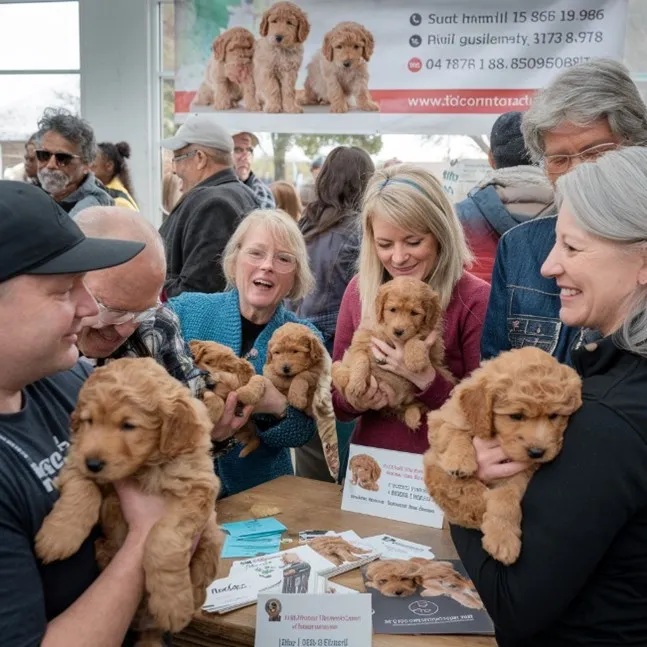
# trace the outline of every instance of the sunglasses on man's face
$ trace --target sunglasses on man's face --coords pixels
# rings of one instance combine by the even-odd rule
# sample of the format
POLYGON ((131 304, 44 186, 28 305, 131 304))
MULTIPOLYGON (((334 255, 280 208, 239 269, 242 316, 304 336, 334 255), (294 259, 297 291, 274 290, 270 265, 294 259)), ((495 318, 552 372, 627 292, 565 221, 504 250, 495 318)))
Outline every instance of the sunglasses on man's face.
POLYGON ((64 152, 53 152, 41 149, 35 151, 37 160, 42 163, 48 163, 52 155, 55 157, 56 164, 59 166, 65 166, 71 163, 73 159, 78 158, 80 159, 80 156, 64 152))

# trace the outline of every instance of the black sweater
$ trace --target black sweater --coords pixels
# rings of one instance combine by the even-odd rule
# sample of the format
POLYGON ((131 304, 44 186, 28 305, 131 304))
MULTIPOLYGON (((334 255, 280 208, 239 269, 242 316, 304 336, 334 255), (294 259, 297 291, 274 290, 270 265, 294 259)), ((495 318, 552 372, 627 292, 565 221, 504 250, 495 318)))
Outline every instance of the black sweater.
POLYGON ((224 291, 226 283, 221 264, 221 257, 226 244, 243 217, 259 206, 251 190, 239 181, 233 169, 227 168, 202 181, 183 196, 160 228, 160 233, 163 238, 168 266, 165 287, 167 298, 173 297, 185 291, 213 293, 224 291))
POLYGON ((540 647, 647 645, 647 360, 615 347, 608 337, 592 350, 582 349, 573 353, 574 364, 583 379, 583 406, 570 420, 562 450, 557 458, 534 474, 523 501, 522 550, 519 560, 508 568, 491 558, 481 547, 481 532, 455 527, 451 529, 456 548, 495 624, 499 647, 540 647))

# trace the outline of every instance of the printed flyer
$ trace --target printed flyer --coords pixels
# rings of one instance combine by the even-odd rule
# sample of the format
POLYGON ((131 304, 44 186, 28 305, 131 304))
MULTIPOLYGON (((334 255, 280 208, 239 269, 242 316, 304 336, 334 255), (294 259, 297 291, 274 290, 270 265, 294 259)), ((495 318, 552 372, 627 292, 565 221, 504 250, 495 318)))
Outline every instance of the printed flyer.
POLYGON ((351 444, 349 452, 349 462, 343 490, 342 509, 349 511, 436 528, 443 528, 443 514, 430 497, 423 481, 422 455, 374 448, 351 444))
POLYGON ((594 57, 622 58, 627 14, 627 0, 453 0, 390 2, 375 0, 294 0, 294 10, 275 9, 273 0, 175 0, 176 48, 175 110, 178 123, 194 112, 214 112, 224 127, 272 132, 349 133, 436 133, 488 132, 497 115, 512 110, 527 110, 534 93, 562 70, 594 57))

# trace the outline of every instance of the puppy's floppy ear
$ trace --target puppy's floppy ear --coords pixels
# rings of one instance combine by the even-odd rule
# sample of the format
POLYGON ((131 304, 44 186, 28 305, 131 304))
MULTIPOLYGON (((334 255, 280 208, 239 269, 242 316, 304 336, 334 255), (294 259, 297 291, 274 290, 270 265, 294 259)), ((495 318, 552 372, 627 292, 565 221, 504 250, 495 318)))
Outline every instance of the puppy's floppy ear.
POLYGON ((189 348, 194 359, 196 363, 201 361, 204 356, 206 352, 206 344, 203 342, 198 340, 194 340, 189 342, 189 348))
POLYGON ((378 291, 375 302, 375 306, 376 322, 379 324, 384 321, 384 309, 386 300, 390 289, 388 283, 381 286, 378 291))
POLYGON ((428 293, 423 301, 425 317, 425 326, 429 331, 433 330, 436 326, 437 321, 439 317, 440 312, 439 298, 434 294, 428 293))
POLYGON ((297 17, 298 24, 297 31, 297 43, 303 43, 309 35, 310 29, 310 24, 307 18, 307 16, 303 11, 299 10, 297 17))
POLYGON ((371 32, 362 26, 361 33, 364 40, 363 57, 368 63, 374 51, 374 38, 371 32))
POLYGON ((371 475, 373 480, 377 482, 379 479, 381 475, 381 469, 379 465, 376 461, 373 461, 372 465, 371 466, 371 475))
POLYGON ((263 37, 267 36, 269 28, 269 17, 271 10, 270 8, 263 13, 262 19, 259 30, 260 36, 263 37))
POLYGON ((565 365, 560 365, 560 377, 563 384, 563 395, 561 415, 570 415, 582 406, 582 398, 581 394, 582 386, 581 379, 573 369, 565 365))
POLYGON ((215 60, 221 62, 225 62, 226 56, 226 46, 228 42, 228 36, 227 32, 224 32, 214 40, 212 47, 215 60))
POLYGON ((333 52, 332 37, 329 31, 324 37, 322 48, 322 52, 326 60, 332 63, 333 59, 333 52))
POLYGON ((72 413, 70 417, 70 430, 72 435, 76 434, 78 431, 81 423, 80 416, 76 408, 72 413))
POLYGON ((312 360, 312 364, 316 364, 320 363, 323 359, 325 350, 323 347, 322 343, 314 334, 308 335, 308 345, 310 349, 310 356, 312 360))
POLYGON ((164 402, 161 411, 164 416, 162 423, 159 445, 159 452, 169 458, 177 456, 183 450, 194 445, 204 433, 208 434, 212 426, 208 413, 204 405, 192 396, 188 389, 178 386, 164 402))
POLYGON ((467 421, 471 427, 474 435, 486 439, 492 437, 492 431, 493 418, 492 414, 493 398, 493 389, 488 383, 486 379, 481 378, 470 381, 470 384, 460 391, 459 402, 467 421))

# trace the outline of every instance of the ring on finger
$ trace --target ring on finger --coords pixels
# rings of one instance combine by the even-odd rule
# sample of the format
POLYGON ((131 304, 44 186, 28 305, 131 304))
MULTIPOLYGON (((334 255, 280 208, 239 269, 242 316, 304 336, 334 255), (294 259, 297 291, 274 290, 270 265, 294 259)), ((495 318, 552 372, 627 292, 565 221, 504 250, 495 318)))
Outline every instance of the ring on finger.
POLYGON ((383 357, 377 357, 375 358, 375 362, 379 365, 385 365, 387 361, 386 357, 382 356, 383 357))

